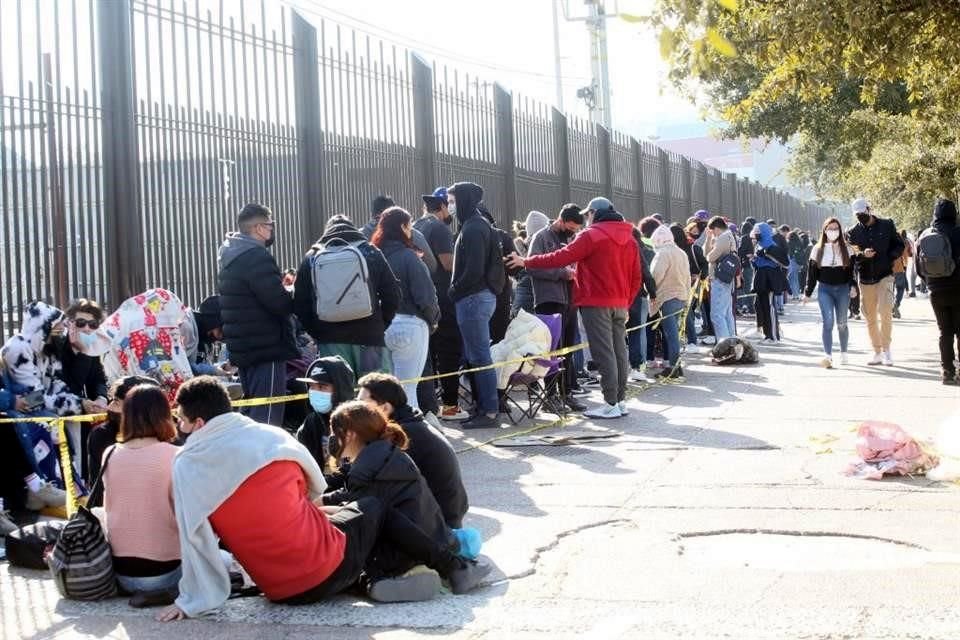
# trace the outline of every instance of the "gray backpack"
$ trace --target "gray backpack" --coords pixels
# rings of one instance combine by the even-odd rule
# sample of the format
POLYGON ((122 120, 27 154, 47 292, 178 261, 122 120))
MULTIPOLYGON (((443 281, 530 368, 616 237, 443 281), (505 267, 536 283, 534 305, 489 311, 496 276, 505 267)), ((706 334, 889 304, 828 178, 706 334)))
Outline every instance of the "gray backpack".
POLYGON ((368 266, 365 257, 358 247, 340 238, 333 238, 324 245, 321 251, 314 256, 312 264, 312 279, 314 290, 316 314, 319 320, 325 322, 343 322, 367 318, 373 314, 373 300, 370 288, 368 266))
POLYGON ((946 235, 931 227, 924 231, 917 243, 917 263, 920 272, 924 277, 945 278, 952 276, 956 267, 956 257, 952 255, 952 249, 950 240, 946 235))

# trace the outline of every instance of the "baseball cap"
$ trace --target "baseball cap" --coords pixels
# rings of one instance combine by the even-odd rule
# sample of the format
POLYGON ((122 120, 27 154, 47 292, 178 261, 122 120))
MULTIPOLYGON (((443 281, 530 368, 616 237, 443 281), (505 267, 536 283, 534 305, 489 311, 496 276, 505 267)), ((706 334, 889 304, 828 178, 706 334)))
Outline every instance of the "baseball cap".
POLYGON ((594 197, 588 204, 586 208, 587 210, 591 210, 595 212, 610 211, 614 210, 613 204, 609 199, 602 197, 594 197))
POLYGON ((711 216, 709 211, 705 209, 702 209, 697 211, 693 216, 699 220, 708 220, 711 216))
POLYGON ((434 190, 432 194, 425 194, 421 196, 424 203, 430 205, 447 204, 448 200, 447 189, 446 187, 439 187, 434 190))
POLYGON ((322 362, 315 361, 308 369, 305 377, 300 378, 296 378, 297 381, 309 384, 312 383, 321 383, 334 384, 333 376, 323 367, 324 363, 322 362))
POLYGON ((865 198, 856 198, 851 204, 852 213, 859 213, 866 212, 869 207, 869 204, 865 198))

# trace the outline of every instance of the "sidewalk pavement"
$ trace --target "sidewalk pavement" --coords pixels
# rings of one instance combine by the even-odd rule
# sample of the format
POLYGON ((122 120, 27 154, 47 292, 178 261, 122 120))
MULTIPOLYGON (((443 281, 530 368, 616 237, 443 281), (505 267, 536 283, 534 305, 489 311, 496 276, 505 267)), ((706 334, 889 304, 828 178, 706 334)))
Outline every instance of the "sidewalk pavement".
MULTIPOLYGON (((840 473, 854 453, 852 427, 864 418, 898 422, 918 438, 933 437, 941 421, 960 408, 960 388, 940 386, 933 316, 926 299, 906 299, 894 330, 894 368, 869 367, 865 323, 851 320, 851 366, 828 371, 819 367, 820 329, 816 305, 789 305, 782 346, 760 346, 761 364, 742 368, 711 367, 706 356, 692 356, 685 366, 686 384, 650 387, 628 399, 630 416, 594 425, 621 433, 617 438, 572 446, 513 448, 484 445, 461 454, 472 506, 467 524, 484 531, 484 552, 496 566, 491 585, 467 596, 444 596, 428 603, 377 605, 351 597, 299 608, 272 605, 258 598, 232 601, 213 618, 161 625, 152 621, 151 612, 128 608, 122 599, 92 604, 60 601, 51 582, 32 572, 0 567, 3 638, 230 638, 400 638, 440 635, 462 638, 916 638, 960 638, 960 501, 960 486, 930 482, 922 477, 872 481, 849 479, 840 473)), ((501 433, 450 431, 458 450, 501 433)), ((594 428, 588 423, 576 422, 541 434, 594 428)))

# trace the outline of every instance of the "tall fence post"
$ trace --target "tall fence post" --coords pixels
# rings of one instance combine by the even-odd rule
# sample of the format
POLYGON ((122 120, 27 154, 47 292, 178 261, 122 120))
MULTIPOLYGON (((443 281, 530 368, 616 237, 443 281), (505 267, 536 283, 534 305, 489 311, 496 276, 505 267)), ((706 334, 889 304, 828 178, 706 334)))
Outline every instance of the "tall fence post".
POLYGON ((133 75, 134 54, 131 36, 132 9, 130 0, 97 1, 96 8, 99 37, 97 42, 102 94, 102 150, 105 245, 108 307, 116 307, 125 299, 146 289, 146 272, 143 254, 143 238, 139 199, 138 152, 133 75))
POLYGON ((567 203, 571 201, 571 178, 568 143, 568 125, 566 116, 556 108, 552 108, 552 124, 555 158, 560 184, 561 203, 567 203))
POLYGON ((596 125, 595 129, 598 146, 597 152, 598 154, 599 182, 601 186, 603 196, 613 200, 613 187, 611 161, 611 138, 610 131, 601 125, 596 125))
POLYGON ((323 197, 323 171, 324 163, 323 134, 321 124, 317 33, 315 28, 297 12, 293 10, 292 17, 294 55, 293 72, 295 95, 300 211, 303 228, 307 233, 307 245, 322 237, 325 220, 323 197))
POLYGON ((504 206, 500 216, 499 223, 503 228, 507 228, 507 223, 515 218, 516 206, 516 166, 514 140, 513 113, 513 101, 511 93, 497 82, 494 86, 494 102, 497 142, 497 155, 498 165, 504 177, 504 206))
POLYGON ((411 52, 410 61, 412 72, 413 91, 414 137, 416 149, 416 179, 419 192, 426 194, 431 193, 435 187, 436 175, 436 132, 435 127, 433 73, 431 66, 420 56, 411 52))
POLYGON ((663 194, 664 208, 663 215, 667 221, 673 222, 671 183, 671 158, 663 148, 658 148, 661 188, 661 193, 663 194))
POLYGON ((643 174, 643 152, 642 145, 632 137, 630 138, 631 152, 634 164, 634 180, 639 198, 639 214, 641 220, 647 215, 645 207, 645 192, 643 174))
POLYGON ((686 199, 685 204, 686 210, 681 215, 681 219, 692 215, 693 211, 693 192, 691 160, 687 157, 683 156, 681 159, 681 178, 685 186, 684 190, 686 194, 686 199))

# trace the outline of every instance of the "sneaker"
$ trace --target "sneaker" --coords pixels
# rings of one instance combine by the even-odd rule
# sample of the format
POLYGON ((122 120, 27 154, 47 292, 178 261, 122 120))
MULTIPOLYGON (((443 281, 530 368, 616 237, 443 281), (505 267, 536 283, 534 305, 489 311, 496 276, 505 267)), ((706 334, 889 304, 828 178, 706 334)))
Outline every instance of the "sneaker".
POLYGON ((619 418, 624 416, 618 404, 604 404, 603 406, 585 411, 583 415, 588 418, 607 419, 619 418))
POLYGON ((660 380, 667 380, 678 379, 684 377, 682 366, 677 366, 675 369, 672 367, 666 369, 656 374, 656 378, 660 380))
POLYGON ((599 377, 590 377, 581 381, 581 386, 585 387, 594 388, 600 388, 600 381, 599 377))
POLYGON ((901 319, 901 314, 899 308, 895 307, 892 312, 892 317, 895 319, 901 319))
POLYGON ((914 298, 916 297, 916 293, 914 292, 910 292, 908 295, 909 298, 914 298))
POLYGON ((863 319, 862 318, 861 314, 858 313, 853 315, 853 319, 858 320, 858 321, 863 319))
MULTIPOLYGON (((958 379, 956 373, 952 371, 943 371, 942 376, 942 384, 951 386, 960 384, 960 379, 958 379)), ((2 519, 0 519, 0 531, 2 531, 2 519)))
POLYGON ((702 354, 704 350, 699 345, 695 344, 688 344, 686 348, 686 353, 692 355, 697 355, 702 354))
POLYGON ((700 344, 707 345, 715 345, 717 342, 717 338, 712 335, 700 336, 700 344))
POLYGON ((833 369, 833 363, 832 358, 830 355, 826 355, 821 359, 820 364, 824 369, 833 369))
POLYGON ((646 375, 645 366, 643 369, 639 368, 631 370, 628 376, 628 381, 635 382, 646 382, 647 378, 646 375))
POLYGON ((439 574, 435 571, 423 565, 417 565, 403 574, 394 577, 381 579, 374 582, 367 588, 367 594, 373 601, 390 603, 395 602, 416 602, 430 600, 439 594, 442 586, 439 574))
POLYGON ((458 555, 467 560, 476 560, 479 555, 482 545, 482 537, 478 529, 468 527, 451 530, 458 543, 459 548, 458 555))
POLYGON ((442 420, 451 421, 461 421, 470 419, 470 414, 462 409, 457 405, 443 405, 439 416, 442 420))
POLYGON ((590 394, 590 391, 582 387, 577 387, 575 388, 571 388, 568 392, 568 396, 578 397, 582 397, 590 394))
POLYGON ((621 416, 625 416, 629 415, 629 412, 627 407, 625 403, 625 401, 619 401, 617 405, 620 411, 621 415, 621 416))
POLYGON ((849 361, 847 352, 842 352, 840 356, 840 364, 845 366, 849 364, 849 361))
POLYGON ((880 365, 883 361, 883 354, 880 352, 876 352, 872 357, 867 363, 867 365, 872 366, 880 365))
POLYGON ((431 411, 424 414, 424 421, 435 428, 440 429, 442 425, 441 424, 439 418, 431 411))
POLYGON ((9 513, 5 511, 0 511, 0 536, 4 536, 19 529, 19 526, 9 517, 9 513))
POLYGON ((66 504, 66 492, 46 482, 41 485, 39 490, 35 492, 27 490, 26 509, 33 511, 39 511, 47 507, 64 507, 66 504))
POLYGON ((471 591, 479 586, 482 579, 488 575, 492 570, 492 566, 486 562, 462 560, 460 567, 451 571, 447 577, 450 583, 452 592, 455 594, 460 595, 471 591))
POLYGON ((587 406, 581 402, 575 397, 571 394, 568 394, 564 399, 564 403, 571 411, 580 412, 587 410, 587 406))
POLYGON ((477 429, 498 428, 500 424, 497 418, 481 413, 462 423, 461 428, 464 429, 477 429))
POLYGON ((882 353, 882 364, 885 366, 893 366, 894 362, 893 361, 891 352, 889 350, 882 353))

